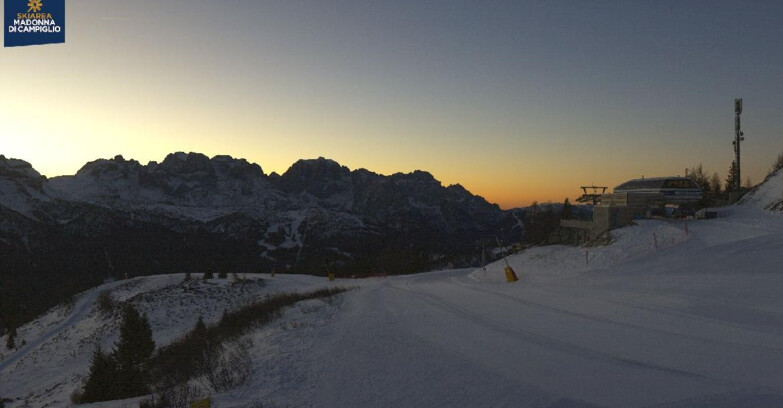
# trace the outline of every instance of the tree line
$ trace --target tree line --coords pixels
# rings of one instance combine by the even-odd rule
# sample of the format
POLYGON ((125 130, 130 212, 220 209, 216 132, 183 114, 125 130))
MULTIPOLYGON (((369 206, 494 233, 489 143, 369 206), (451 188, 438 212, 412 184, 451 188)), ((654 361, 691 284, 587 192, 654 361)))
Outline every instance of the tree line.
MULTIPOLYGON (((215 391, 222 392, 236 387, 248 380, 252 371, 247 347, 236 340, 249 330, 279 317, 284 307, 303 300, 331 297, 348 290, 340 287, 319 290, 306 293, 284 293, 271 296, 233 311, 225 311, 220 321, 213 325, 206 325, 200 317, 194 328, 167 346, 156 349, 148 319, 129 304, 122 307, 121 315, 120 338, 111 352, 105 354, 99 347, 93 354, 88 375, 81 390, 75 391, 70 400, 75 404, 105 401, 150 395, 140 406, 154 408, 187 406, 194 395, 188 384, 190 380, 203 376, 215 391)), ((102 312, 111 312, 114 306, 109 293, 101 294, 97 303, 102 312)))

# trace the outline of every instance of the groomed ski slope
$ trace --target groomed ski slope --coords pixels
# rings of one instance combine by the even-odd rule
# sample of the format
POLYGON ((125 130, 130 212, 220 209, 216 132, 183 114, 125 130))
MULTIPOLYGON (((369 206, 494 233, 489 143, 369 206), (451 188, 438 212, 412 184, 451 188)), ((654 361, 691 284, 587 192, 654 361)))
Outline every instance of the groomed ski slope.
MULTIPOLYGON (((508 258, 521 280, 511 284, 505 282, 502 260, 485 269, 444 271, 408 276, 327 282, 325 278, 298 276, 263 277, 268 284, 247 297, 282 290, 308 290, 329 285, 360 286, 331 303, 314 300, 289 309, 280 321, 251 334, 254 375, 250 383, 228 393, 214 394, 213 407, 246 407, 253 403, 276 407, 705 407, 783 407, 783 216, 755 208, 737 206, 729 217, 688 223, 680 222, 648 221, 616 231, 614 244, 589 249, 560 246, 534 248, 508 258)), ((67 396, 75 386, 72 376, 87 373, 88 355, 48 362, 28 356, 0 369, 0 396, 38 395, 50 385, 36 373, 57 371, 56 362, 67 364, 60 393, 34 401, 67 407, 67 396)), ((180 301, 176 293, 146 306, 160 343, 175 337, 178 330, 189 328, 196 316, 215 309, 210 319, 219 317, 219 298, 198 305, 180 301)), ((87 314, 70 332, 53 322, 37 335, 62 339, 60 345, 49 350, 62 352, 95 330, 96 314, 87 314)), ((181 275, 140 279, 141 283, 118 294, 127 298, 181 281, 181 275)), ((97 407, 136 407, 136 399, 91 405, 97 407)), ((62 321, 71 321, 74 314, 60 313, 62 321)), ((72 313, 83 313, 77 301, 72 313)), ((34 345, 47 348, 48 340, 34 345)), ((104 334, 104 345, 112 340, 104 334)))
POLYGON ((757 210, 737 208, 731 218, 688 223, 688 236, 684 224, 650 221, 618 231, 615 245, 590 249, 591 264, 587 268, 582 247, 539 247, 509 259, 522 280, 512 284, 504 283, 503 261, 483 270, 447 271, 369 281, 346 297, 336 317, 288 355, 286 372, 294 382, 269 388, 263 379, 217 401, 238 408, 251 399, 236 398, 245 392, 282 406, 362 407, 783 407, 783 219, 757 210))

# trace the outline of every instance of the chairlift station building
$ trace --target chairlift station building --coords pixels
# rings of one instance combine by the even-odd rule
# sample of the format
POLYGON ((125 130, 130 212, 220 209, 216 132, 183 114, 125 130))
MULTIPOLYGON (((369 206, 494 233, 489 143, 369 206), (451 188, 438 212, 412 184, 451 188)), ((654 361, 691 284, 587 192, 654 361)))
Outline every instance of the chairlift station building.
POLYGON ((600 194, 600 200, 594 207, 592 220, 561 220, 561 226, 570 231, 568 240, 578 245, 590 241, 610 230, 631 224, 634 219, 650 218, 656 215, 665 215, 665 205, 684 205, 696 203, 703 198, 703 192, 696 182, 686 177, 658 177, 636 179, 627 181, 614 188, 614 193, 600 194))

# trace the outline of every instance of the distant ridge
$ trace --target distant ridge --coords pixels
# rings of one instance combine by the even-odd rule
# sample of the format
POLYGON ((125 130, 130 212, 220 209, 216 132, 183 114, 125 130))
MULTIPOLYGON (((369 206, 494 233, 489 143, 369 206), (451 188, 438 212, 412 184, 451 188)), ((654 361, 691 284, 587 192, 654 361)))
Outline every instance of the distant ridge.
POLYGON ((178 152, 167 155, 163 161, 143 164, 120 156, 88 162, 75 175, 45 178, 23 160, 0 158, 0 262, 10 267, 0 270, 0 278, 15 276, 0 288, 0 302, 14 314, 28 316, 106 278, 190 271, 196 273, 210 269, 243 272, 267 272, 271 270, 325 275, 327 269, 340 276, 421 272, 439 267, 475 265, 480 259, 481 242, 491 247, 497 236, 508 242, 521 239, 522 230, 512 214, 457 185, 445 187, 427 171, 381 175, 365 169, 352 170, 324 157, 297 161, 283 175, 265 173, 260 165, 227 156, 208 157, 199 153, 178 152))

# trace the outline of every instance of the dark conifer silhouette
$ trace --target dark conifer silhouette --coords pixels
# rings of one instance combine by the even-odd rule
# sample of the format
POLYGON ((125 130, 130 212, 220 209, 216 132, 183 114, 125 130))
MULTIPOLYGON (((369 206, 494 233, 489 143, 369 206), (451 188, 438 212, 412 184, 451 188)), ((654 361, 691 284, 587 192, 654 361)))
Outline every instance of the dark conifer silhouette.
POLYGON ((737 189, 738 175, 738 171, 736 161, 732 161, 725 183, 725 192, 735 192, 737 189))
POLYGON ((111 355, 104 354, 100 349, 96 349, 92 359, 89 375, 79 402, 88 402, 112 400, 117 393, 117 381, 120 379, 117 371, 117 365, 111 355))
POLYGON ((17 333, 16 334, 16 330, 13 326, 9 331, 8 336, 6 342, 6 348, 10 350, 14 349, 16 345, 15 344, 15 340, 17 333))
POLYGON ((122 315, 123 319, 120 329, 120 338, 115 350, 110 355, 105 355, 98 349, 94 355, 90 371, 80 402, 93 402, 127 398, 148 394, 150 379, 150 360, 155 347, 150 326, 147 317, 139 314, 132 306, 128 305, 123 310, 122 315))
POLYGON ((142 316, 131 306, 127 306, 123 312, 123 321, 120 331, 120 339, 113 357, 116 359, 118 372, 122 380, 119 388, 120 398, 142 395, 148 393, 148 380, 149 362, 155 347, 150 326, 146 316, 142 316))

